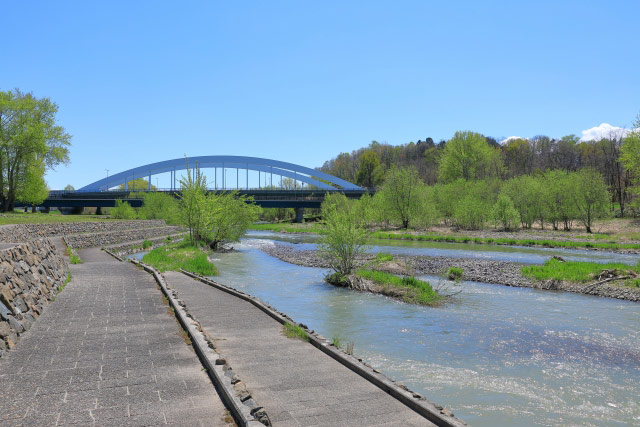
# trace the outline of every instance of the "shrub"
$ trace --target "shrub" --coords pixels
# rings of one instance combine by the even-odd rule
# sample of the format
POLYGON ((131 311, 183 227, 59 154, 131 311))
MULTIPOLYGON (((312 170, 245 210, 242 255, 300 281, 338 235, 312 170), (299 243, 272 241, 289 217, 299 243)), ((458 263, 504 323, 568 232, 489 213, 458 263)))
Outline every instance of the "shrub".
POLYGON ((110 215, 115 218, 120 219, 136 219, 137 215, 135 210, 128 202, 121 200, 116 200, 114 208, 110 209, 110 215))

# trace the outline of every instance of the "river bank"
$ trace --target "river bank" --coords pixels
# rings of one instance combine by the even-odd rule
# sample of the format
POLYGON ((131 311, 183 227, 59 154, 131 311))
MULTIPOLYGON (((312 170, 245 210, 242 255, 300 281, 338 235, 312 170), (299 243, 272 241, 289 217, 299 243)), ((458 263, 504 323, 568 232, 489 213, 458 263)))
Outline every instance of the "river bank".
MULTIPOLYGON (((396 274, 430 275, 445 276, 450 267, 462 267, 464 280, 518 287, 525 287, 549 290, 558 290, 597 296, 640 302, 640 288, 631 288, 613 283, 606 283, 596 287, 584 284, 553 280, 547 281, 536 281, 524 276, 521 271, 524 264, 503 261, 463 258, 443 257, 407 256, 396 256, 392 262, 377 263, 373 268, 396 274)), ((330 268, 328 263, 317 250, 299 250, 289 246, 277 244, 273 245, 260 245, 261 250, 269 255, 289 263, 302 266, 325 268, 330 268)), ((357 262, 358 267, 371 262, 375 259, 375 255, 367 255, 360 258, 357 262)))

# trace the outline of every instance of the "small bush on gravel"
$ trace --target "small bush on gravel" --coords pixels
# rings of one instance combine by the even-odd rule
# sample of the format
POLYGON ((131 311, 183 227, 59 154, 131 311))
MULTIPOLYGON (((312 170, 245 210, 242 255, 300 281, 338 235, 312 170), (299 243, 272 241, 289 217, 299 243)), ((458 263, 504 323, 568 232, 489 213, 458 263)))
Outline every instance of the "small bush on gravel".
POLYGON ((458 267, 450 267, 448 270, 447 275, 449 280, 458 280, 462 278, 463 274, 463 269, 458 267))

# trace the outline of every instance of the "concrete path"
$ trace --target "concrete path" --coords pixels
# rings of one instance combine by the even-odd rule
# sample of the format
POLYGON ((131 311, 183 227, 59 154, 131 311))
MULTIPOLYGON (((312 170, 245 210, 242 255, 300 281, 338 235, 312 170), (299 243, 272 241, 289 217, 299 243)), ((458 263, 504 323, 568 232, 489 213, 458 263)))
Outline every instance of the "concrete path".
POLYGON ((53 302, 47 306, 32 328, 22 336, 16 348, 0 359, 0 425, 89 425, 132 426, 172 424, 194 426, 223 426, 232 421, 193 350, 185 341, 180 327, 168 308, 152 276, 129 263, 121 263, 96 248, 79 251, 84 264, 71 265, 72 280, 53 302))
POLYGON ((186 304, 189 311, 216 341, 218 349, 249 389, 257 402, 264 407, 274 426, 418 426, 433 425, 427 420, 361 377, 306 342, 288 338, 282 334, 282 325, 250 303, 190 278, 180 273, 168 272, 164 274, 169 286, 178 291, 179 296, 186 304))

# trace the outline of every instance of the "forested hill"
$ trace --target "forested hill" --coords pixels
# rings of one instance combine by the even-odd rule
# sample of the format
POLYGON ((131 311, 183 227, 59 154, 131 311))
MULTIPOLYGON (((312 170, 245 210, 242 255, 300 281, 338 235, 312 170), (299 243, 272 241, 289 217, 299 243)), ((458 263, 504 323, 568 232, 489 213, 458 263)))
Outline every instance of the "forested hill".
POLYGON ((624 168, 620 158, 621 147, 624 141, 621 135, 615 135, 596 141, 583 142, 573 134, 557 139, 546 136, 537 136, 531 139, 511 138, 499 144, 494 138, 466 131, 456 133, 451 140, 435 143, 432 138, 395 146, 374 141, 368 146, 349 153, 341 153, 336 157, 324 163, 320 170, 366 187, 376 187, 382 183, 386 172, 394 165, 400 168, 410 166, 415 168, 424 182, 430 185, 462 178, 467 180, 497 178, 505 180, 518 176, 542 173, 551 170, 577 171, 583 168, 594 168, 602 175, 609 187, 613 201, 623 204, 630 199, 631 174, 624 168))

